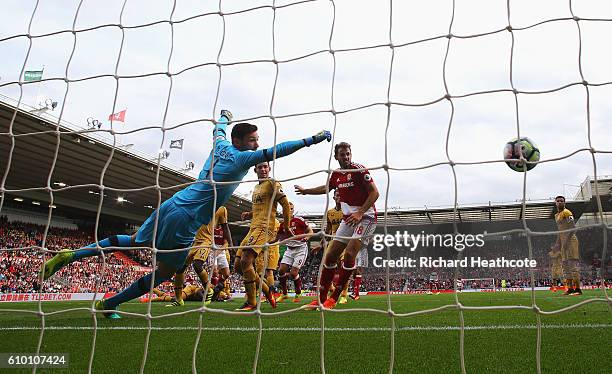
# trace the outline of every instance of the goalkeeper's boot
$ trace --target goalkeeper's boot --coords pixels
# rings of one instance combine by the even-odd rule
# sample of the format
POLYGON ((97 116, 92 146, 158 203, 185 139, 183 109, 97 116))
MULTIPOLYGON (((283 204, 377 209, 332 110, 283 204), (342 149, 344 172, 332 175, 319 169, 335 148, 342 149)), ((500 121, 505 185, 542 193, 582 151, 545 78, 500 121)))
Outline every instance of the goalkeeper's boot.
POLYGON ((47 280, 49 278, 53 275, 63 267, 70 263, 74 256, 74 252, 70 250, 63 250, 58 253, 52 258, 45 263, 43 268, 41 271, 43 276, 43 280, 47 280))
POLYGON ((176 299, 170 304, 164 305, 167 307, 180 307, 184 306, 184 300, 176 300, 176 299))
POLYGON ((296 294, 293 299, 293 302, 296 303, 301 302, 301 292, 300 294, 296 294))
POLYGON ((240 308, 235 309, 235 311, 239 311, 244 312, 252 311, 256 310, 256 306, 254 305, 249 304, 247 300, 240 308))
POLYGON ((208 305, 212 302, 212 298, 213 298, 214 291, 212 288, 208 288, 207 295, 206 293, 204 304, 205 305, 207 306, 208 305))
POLYGON ((338 299, 338 304, 345 304, 349 301, 348 300, 346 296, 340 296, 339 301, 338 299))
POLYGON ((278 303, 282 303, 285 300, 289 298, 290 297, 286 294, 282 294, 276 298, 276 302, 278 303))
MULTIPOLYGON (((118 313, 114 312, 104 312, 103 315, 108 319, 120 319, 122 318, 118 313)), ((98 310, 107 310, 105 306, 104 305, 104 300, 100 300, 95 303, 95 309, 98 310)))
POLYGON ((356 301, 360 299, 360 296, 359 295, 351 294, 349 297, 354 300, 356 301))
POLYGON ((333 298, 329 298, 323 303, 323 307, 327 309, 331 309, 335 308, 336 304, 336 302, 333 298))

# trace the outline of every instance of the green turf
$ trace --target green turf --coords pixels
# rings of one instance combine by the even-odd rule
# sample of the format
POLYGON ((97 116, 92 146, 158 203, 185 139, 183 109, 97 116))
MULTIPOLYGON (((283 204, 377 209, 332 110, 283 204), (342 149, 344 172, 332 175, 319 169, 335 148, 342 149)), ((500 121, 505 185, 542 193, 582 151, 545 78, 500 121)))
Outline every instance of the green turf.
MULTIPOLYGON (((327 373, 387 373, 390 365, 392 336, 390 329, 395 322, 394 344, 395 348, 394 371, 398 373, 460 373, 460 315, 456 308, 430 314, 391 318, 387 314, 362 312, 324 313, 325 326, 332 329, 325 331, 325 368, 327 373), (352 331, 345 328, 361 328, 352 331)), ((584 305, 577 309, 560 315, 542 316, 541 364, 543 373, 612 373, 612 312, 606 303, 598 302, 584 305)), ((465 365, 467 373, 528 373, 536 371, 536 329, 530 327, 538 322, 532 310, 464 310, 463 317, 466 328, 464 350, 465 365)), ((298 311, 286 315, 262 317, 263 332, 257 370, 261 373, 320 373, 321 312, 298 311)), ((234 316, 206 312, 202 316, 202 331, 196 355, 197 372, 241 373, 251 372, 255 357, 259 322, 256 316, 234 316)), ((147 320, 141 317, 125 316, 120 320, 109 321, 99 316, 93 371, 97 373, 138 372, 143 358, 147 333, 147 320)), ((183 315, 152 319, 145 372, 191 373, 192 357, 200 312, 183 315)), ((70 372, 86 372, 93 341, 93 330, 74 327, 93 327, 92 314, 85 309, 46 316, 42 345, 42 352, 66 352, 70 354, 70 372)), ((38 315, 14 312, 0 312, 0 352, 35 352, 40 336, 41 319, 38 315), (36 329, 9 330, 18 327, 32 327, 36 329)), ((459 300, 464 306, 531 305, 531 292, 515 292, 511 293, 464 293, 459 295, 459 300)), ((436 295, 395 295, 391 297, 393 310, 398 314, 434 308, 454 303, 454 294, 436 295)), ((601 291, 590 291, 579 297, 565 297, 557 293, 542 291, 536 293, 536 303, 543 311, 553 311, 585 300, 604 297, 601 291)), ((368 296, 338 308, 360 307, 386 311, 387 296, 368 296)), ((91 303, 82 302, 42 303, 44 312, 90 307, 91 303)), ((162 316, 171 312, 199 308, 199 303, 188 303, 184 309, 167 308, 161 303, 154 303, 151 310, 152 316, 162 316)), ((0 304, 0 309, 38 310, 38 303, 0 304)), ((127 303, 120 309, 127 312, 146 313, 147 304, 127 303)), ((231 310, 239 306, 242 300, 226 303, 214 303, 213 308, 231 310)), ((281 304, 277 310, 282 311, 297 307, 292 302, 281 304)), ((55 369, 37 371, 58 373, 66 370, 55 369)), ((270 307, 264 303, 262 312, 271 312, 270 307)))

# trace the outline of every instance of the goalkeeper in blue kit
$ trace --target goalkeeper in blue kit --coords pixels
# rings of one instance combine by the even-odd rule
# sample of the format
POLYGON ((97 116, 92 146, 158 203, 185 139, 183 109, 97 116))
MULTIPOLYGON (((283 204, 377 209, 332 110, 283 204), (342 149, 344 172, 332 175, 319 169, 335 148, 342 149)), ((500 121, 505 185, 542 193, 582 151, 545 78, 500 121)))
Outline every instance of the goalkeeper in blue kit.
MULTIPOLYGON (((184 263, 189 251, 167 251, 190 247, 200 226, 209 223, 213 216, 215 207, 224 206, 248 171, 257 164, 292 154, 302 148, 325 141, 331 141, 331 132, 322 131, 308 138, 280 143, 275 147, 259 150, 257 126, 247 123, 239 123, 234 126, 231 133, 231 142, 227 140, 226 129, 233 115, 224 109, 213 133, 215 140, 214 146, 199 175, 197 182, 176 193, 151 214, 136 233, 132 235, 115 235, 97 242, 100 248, 117 247, 152 246, 154 236, 157 253, 157 269, 134 282, 126 289, 114 296, 96 303, 96 309, 108 311, 103 314, 110 319, 120 318, 119 314, 112 312, 120 304, 138 297, 165 281, 169 280, 184 263), (211 172, 214 182, 234 182, 214 185, 210 182, 211 172), (155 220, 158 215, 156 235, 154 235, 155 220)), ((43 280, 47 279, 67 264, 87 257, 100 255, 95 242, 86 247, 73 251, 68 250, 60 252, 44 264, 42 271, 43 280)))

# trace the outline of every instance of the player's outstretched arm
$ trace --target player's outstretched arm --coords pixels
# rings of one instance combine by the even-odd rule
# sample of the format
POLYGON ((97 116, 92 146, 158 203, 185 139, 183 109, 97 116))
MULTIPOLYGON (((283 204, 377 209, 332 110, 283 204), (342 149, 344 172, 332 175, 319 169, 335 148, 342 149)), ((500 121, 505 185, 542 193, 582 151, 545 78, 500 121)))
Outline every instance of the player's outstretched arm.
POLYGON ((301 186, 297 185, 294 185, 295 190, 296 194, 301 195, 319 195, 328 193, 326 185, 323 185, 312 188, 305 188, 301 186))
POLYGON ((273 147, 252 152, 241 152, 242 164, 246 167, 251 167, 266 161, 272 161, 274 157, 279 158, 287 156, 297 151, 302 148, 311 146, 311 145, 320 143, 326 140, 331 142, 331 132, 324 130, 310 137, 298 140, 282 142, 273 147))

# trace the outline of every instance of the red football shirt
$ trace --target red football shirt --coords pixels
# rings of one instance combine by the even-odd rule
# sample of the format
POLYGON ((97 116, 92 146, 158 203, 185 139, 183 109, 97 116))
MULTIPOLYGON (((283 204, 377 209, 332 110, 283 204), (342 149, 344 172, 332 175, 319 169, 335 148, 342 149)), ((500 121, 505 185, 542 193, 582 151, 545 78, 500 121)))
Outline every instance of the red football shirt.
MULTIPOLYGON (((339 193, 343 213, 345 218, 358 210, 365 202, 368 196, 367 184, 373 183, 372 177, 367 169, 362 165, 351 162, 350 169, 365 169, 356 171, 335 171, 331 174, 329 183, 330 189, 337 189, 339 193)), ((376 211, 374 204, 364 215, 375 219, 376 211)))
MULTIPOLYGON (((295 235, 300 235, 308 233, 308 224, 303 218, 298 216, 294 216, 290 222, 289 226, 295 235)), ((300 246, 303 242, 307 242, 307 238, 300 238, 298 239, 290 240, 285 244, 290 247, 300 246)), ((284 227, 285 226, 281 224, 279 228, 277 237, 280 241, 284 238, 288 237, 288 233, 285 233, 284 227)))
POLYGON ((225 234, 222 226, 217 226, 214 230, 214 241, 217 246, 223 246, 225 243, 225 234))

